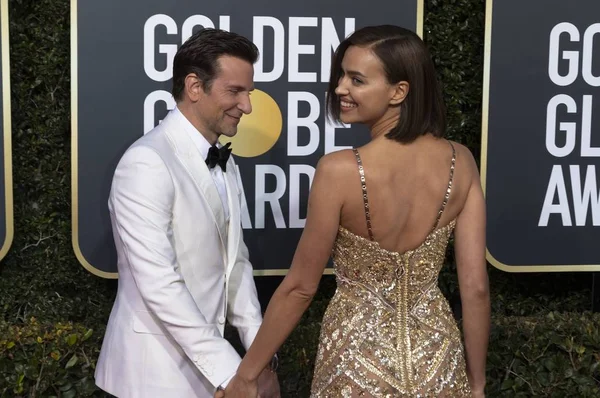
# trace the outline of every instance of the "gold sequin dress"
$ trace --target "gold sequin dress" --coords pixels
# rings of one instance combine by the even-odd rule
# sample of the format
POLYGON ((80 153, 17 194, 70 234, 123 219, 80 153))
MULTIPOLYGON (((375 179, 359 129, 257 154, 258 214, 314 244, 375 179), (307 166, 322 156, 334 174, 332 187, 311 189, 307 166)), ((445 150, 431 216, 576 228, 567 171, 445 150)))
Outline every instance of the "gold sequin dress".
POLYGON ((455 220, 438 230, 438 224, 451 192, 456 155, 452 146, 453 155, 448 188, 433 229, 424 242, 416 249, 401 253, 384 250, 373 239, 364 172, 358 151, 354 150, 361 178, 366 217, 370 240, 356 235, 340 226, 333 251, 337 290, 324 315, 310 397, 471 397, 467 378, 461 336, 448 303, 438 287, 438 275, 444 262, 447 244, 455 225, 455 220))

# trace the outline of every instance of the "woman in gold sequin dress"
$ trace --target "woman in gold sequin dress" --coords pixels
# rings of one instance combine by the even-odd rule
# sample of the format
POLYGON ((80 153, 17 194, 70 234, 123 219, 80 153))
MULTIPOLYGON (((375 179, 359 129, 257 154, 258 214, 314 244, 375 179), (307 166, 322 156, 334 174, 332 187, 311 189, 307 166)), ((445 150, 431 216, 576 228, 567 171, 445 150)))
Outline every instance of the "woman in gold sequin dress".
POLYGON ((332 118, 345 123, 361 123, 370 127, 371 141, 360 149, 339 151, 325 156, 319 161, 310 194, 306 226, 288 274, 272 298, 257 336, 225 392, 224 397, 256 397, 257 377, 296 325, 314 295, 330 254, 334 261, 337 289, 324 315, 311 392, 311 397, 483 397, 490 311, 485 256, 485 206, 476 163, 467 148, 444 139, 445 127, 444 105, 431 59, 421 39, 412 32, 395 26, 379 26, 360 29, 340 44, 333 58, 327 105, 332 118), (438 275, 444 262, 447 245, 452 232, 455 237, 455 251, 463 310, 464 350, 460 333, 449 306, 438 287, 438 275))

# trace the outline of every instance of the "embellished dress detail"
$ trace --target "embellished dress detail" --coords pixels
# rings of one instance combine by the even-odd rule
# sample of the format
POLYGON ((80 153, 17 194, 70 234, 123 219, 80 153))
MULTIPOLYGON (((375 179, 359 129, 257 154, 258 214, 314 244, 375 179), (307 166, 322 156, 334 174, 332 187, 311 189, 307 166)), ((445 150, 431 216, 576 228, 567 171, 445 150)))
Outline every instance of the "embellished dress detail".
POLYGON ((448 187, 434 226, 424 242, 416 249, 401 253, 385 250, 373 239, 365 175, 359 153, 355 148, 361 182, 369 239, 356 235, 340 226, 333 250, 337 289, 324 315, 312 386, 311 397, 470 397, 471 393, 467 378, 461 335, 447 301, 438 287, 438 276, 444 262, 447 244, 455 226, 456 220, 439 229, 438 225, 451 193, 456 157, 454 146, 448 187))

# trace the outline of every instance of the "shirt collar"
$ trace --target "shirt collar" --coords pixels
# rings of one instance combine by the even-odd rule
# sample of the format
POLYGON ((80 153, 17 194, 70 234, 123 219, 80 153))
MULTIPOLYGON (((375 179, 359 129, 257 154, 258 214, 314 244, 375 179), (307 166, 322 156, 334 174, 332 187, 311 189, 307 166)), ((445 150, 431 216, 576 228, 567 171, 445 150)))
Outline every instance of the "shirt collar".
MULTIPOLYGON (((177 105, 172 111, 174 115, 179 119, 185 130, 188 135, 201 155, 202 159, 206 158, 211 145, 201 133, 193 125, 178 108, 177 105)), ((220 147, 220 144, 217 140, 217 146, 220 147)))

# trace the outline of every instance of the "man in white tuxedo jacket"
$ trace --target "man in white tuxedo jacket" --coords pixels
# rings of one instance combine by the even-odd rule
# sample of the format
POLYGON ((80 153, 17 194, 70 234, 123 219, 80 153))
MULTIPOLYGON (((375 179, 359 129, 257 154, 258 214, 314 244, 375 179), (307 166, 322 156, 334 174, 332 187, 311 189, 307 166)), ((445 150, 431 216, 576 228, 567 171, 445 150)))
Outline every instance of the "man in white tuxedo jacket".
MULTIPOLYGON (((118 257, 119 280, 117 296, 109 320, 95 374, 97 386, 119 398, 190 397, 213 397, 218 388, 224 388, 235 373, 241 360, 236 351, 223 336, 226 319, 238 330, 242 344, 247 349, 254 339, 262 320, 248 252, 243 240, 240 218, 241 191, 235 163, 229 156, 230 149, 217 143, 219 136, 234 137, 241 116, 251 112, 250 93, 253 89, 253 67, 259 51, 249 40, 236 34, 213 29, 204 29, 193 35, 178 51, 173 62, 173 93, 177 105, 156 128, 138 140, 126 151, 115 171, 109 199, 109 208, 118 257)), ((278 381, 273 369, 265 369, 262 376, 262 396, 278 396, 278 381)))

